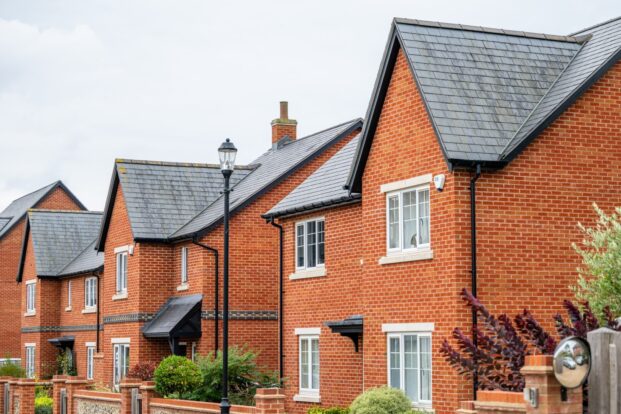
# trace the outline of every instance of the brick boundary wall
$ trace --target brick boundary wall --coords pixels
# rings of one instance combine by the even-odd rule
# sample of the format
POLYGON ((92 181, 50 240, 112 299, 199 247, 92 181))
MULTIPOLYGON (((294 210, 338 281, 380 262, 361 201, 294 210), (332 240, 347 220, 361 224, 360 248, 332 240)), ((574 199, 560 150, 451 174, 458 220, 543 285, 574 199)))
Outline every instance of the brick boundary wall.
POLYGON ((582 399, 582 388, 567 390, 567 401, 561 401, 561 387, 554 375, 553 366, 553 357, 549 355, 532 355, 526 357, 525 364, 521 371, 525 378, 525 387, 537 389, 538 395, 538 406, 534 407, 525 402, 523 392, 491 391, 478 391, 477 396, 477 401, 464 401, 456 412, 458 414, 558 414, 583 414, 582 399))

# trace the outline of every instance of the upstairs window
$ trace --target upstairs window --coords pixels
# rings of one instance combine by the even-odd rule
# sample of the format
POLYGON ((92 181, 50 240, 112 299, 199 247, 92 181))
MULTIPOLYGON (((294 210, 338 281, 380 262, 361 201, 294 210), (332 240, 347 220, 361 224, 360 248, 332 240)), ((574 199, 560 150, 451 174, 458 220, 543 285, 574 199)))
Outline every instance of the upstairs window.
POLYGON ((184 284, 188 283, 188 248, 186 247, 182 247, 181 250, 181 283, 184 284))
POLYGON ((85 280, 85 308, 92 308, 96 307, 97 303, 97 277, 90 277, 85 280))
POLYGON ((419 249, 428 249, 430 246, 430 210, 429 206, 430 194, 429 186, 418 187, 399 191, 391 192, 387 194, 387 246, 389 252, 413 251, 419 249))
POLYGON ((36 281, 29 281, 30 283, 27 282, 26 289, 26 312, 29 313, 33 313, 35 312, 36 290, 36 281))
POLYGON ((325 222, 323 218, 321 219, 315 219, 296 223, 296 269, 309 269, 324 266, 325 260, 325 222))
POLYGON ((127 292, 127 272, 128 264, 127 266, 128 252, 121 252, 116 254, 116 290, 117 294, 127 292))

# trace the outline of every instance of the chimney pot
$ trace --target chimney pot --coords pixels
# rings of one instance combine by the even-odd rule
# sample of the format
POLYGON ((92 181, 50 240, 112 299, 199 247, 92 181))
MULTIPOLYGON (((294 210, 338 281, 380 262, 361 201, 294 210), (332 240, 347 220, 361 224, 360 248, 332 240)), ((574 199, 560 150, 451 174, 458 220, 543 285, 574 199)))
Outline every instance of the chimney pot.
POLYGON ((280 114, 279 118, 272 120, 271 124, 272 128, 272 145, 276 150, 289 141, 282 140, 286 138, 289 140, 295 140, 297 137, 297 120, 289 119, 288 112, 288 101, 280 101, 280 114))
POLYGON ((285 120, 289 119, 288 118, 288 102, 286 101, 281 101, 280 104, 280 119, 285 120))

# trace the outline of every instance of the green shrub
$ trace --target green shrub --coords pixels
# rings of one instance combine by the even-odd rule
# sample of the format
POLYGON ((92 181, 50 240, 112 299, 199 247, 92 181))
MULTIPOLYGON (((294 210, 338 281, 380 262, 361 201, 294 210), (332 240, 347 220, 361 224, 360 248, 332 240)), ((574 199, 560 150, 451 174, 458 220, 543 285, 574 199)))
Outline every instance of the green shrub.
POLYGON ((154 375, 155 386, 158 393, 166 398, 180 398, 191 391, 201 386, 202 380, 201 373, 197 365, 193 362, 185 357, 172 355, 164 359, 155 370, 154 375))
POLYGON ((53 399, 48 396, 39 396, 35 398, 35 414, 52 414, 53 399))
MULTIPOLYGON (((254 397, 257 388, 273 387, 278 385, 278 376, 274 373, 261 370, 256 363, 257 354, 245 347, 230 347, 228 357, 229 389, 229 398, 232 404, 247 405, 254 405, 254 397)), ((191 398, 198 401, 219 402, 221 398, 222 354, 220 350, 216 355, 212 351, 205 357, 199 357, 197 362, 202 375, 202 385, 192 393, 191 398)))
POLYGON ((0 366, 0 376, 8 376, 20 378, 25 377, 25 370, 21 366, 10 361, 8 361, 0 366))
POLYGON ((412 410, 411 402, 405 394, 401 390, 384 386, 384 387, 373 388, 366 391, 357 397, 350 406, 350 414, 410 414, 412 410))
POLYGON ((349 408, 336 407, 324 408, 319 407, 315 407, 308 410, 307 414, 349 414, 350 411, 349 408))

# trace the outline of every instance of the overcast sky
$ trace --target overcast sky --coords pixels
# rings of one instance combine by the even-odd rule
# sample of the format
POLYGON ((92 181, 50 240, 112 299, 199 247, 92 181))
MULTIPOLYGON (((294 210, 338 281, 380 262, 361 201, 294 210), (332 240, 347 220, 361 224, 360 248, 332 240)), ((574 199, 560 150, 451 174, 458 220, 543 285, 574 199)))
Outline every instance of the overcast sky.
POLYGON ((114 158, 124 158, 194 162, 217 162, 217 148, 223 139, 230 136, 239 150, 239 161, 247 164, 270 146, 270 121, 278 115, 278 101, 289 100, 291 117, 298 120, 298 137, 365 114, 392 18, 396 16, 558 34, 566 34, 591 25, 621 15, 621 0, 539 0, 535 1, 397 0, 228 1, 184 0, 0 0, 0 211, 13 199, 60 178, 90 209, 103 210, 114 158))

